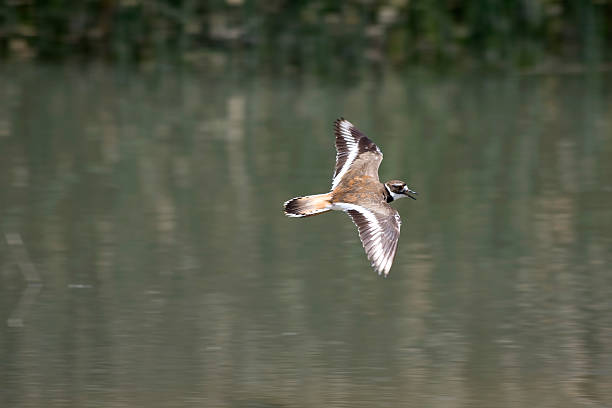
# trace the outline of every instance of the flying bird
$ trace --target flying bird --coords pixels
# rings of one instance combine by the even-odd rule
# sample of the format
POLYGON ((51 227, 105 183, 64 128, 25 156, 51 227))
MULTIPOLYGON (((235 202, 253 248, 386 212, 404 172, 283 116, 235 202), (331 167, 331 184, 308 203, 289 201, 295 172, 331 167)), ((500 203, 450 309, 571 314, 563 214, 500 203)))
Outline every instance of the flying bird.
POLYGON ((290 217, 307 217, 334 210, 346 212, 357 226, 360 238, 367 256, 376 272, 387 277, 394 258, 400 233, 401 220, 398 212, 389 203, 400 198, 409 197, 416 200, 414 195, 418 194, 407 186, 405 182, 398 180, 391 180, 384 183, 379 182, 378 171, 383 155, 379 147, 348 121, 340 117, 334 122, 335 143, 337 154, 331 189, 329 193, 292 198, 284 203, 284 213, 290 217))

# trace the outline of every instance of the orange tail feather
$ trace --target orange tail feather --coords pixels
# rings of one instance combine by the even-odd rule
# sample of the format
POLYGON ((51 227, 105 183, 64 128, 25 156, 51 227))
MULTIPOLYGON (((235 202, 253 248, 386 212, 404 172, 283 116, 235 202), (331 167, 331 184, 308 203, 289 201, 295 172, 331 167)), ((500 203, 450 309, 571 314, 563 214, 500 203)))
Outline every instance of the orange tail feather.
POLYGON ((331 210, 331 193, 327 193, 325 194, 320 194, 294 198, 289 200, 284 203, 284 209, 285 215, 292 217, 303 217, 315 215, 326 212, 331 210))

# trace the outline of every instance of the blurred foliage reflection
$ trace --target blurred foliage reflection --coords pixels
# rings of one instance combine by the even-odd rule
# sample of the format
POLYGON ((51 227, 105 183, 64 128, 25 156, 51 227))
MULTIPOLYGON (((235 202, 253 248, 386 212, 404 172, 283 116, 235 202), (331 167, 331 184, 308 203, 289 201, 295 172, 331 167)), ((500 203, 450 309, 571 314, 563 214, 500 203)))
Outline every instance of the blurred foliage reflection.
POLYGON ((238 65, 260 69, 297 69, 308 72, 325 72, 336 69, 350 71, 371 63, 387 62, 395 66, 422 64, 445 68, 478 66, 571 68, 576 63, 598 63, 609 61, 609 42, 612 26, 612 7, 608 0, 571 1, 567 0, 488 0, 484 1, 368 0, 334 1, 329 0, 271 1, 235 0, 199 2, 192 0, 9 0, 0 5, 0 51, 2 55, 25 58, 61 58, 87 56, 124 61, 187 61, 196 65, 222 67, 238 65))

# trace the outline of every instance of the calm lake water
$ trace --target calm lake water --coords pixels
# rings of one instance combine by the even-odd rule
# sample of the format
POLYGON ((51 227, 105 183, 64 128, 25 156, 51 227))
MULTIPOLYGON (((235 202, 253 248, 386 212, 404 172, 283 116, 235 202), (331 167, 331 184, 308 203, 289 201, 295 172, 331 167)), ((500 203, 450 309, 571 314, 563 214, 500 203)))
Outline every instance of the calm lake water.
POLYGON ((0 68, 0 403, 1 407, 399 407, 612 407, 612 77, 605 75, 476 75, 437 77, 421 73, 373 75, 343 81, 308 77, 209 76, 194 72, 125 70, 102 67, 7 66, 0 68), (378 277, 370 268, 351 220, 339 212, 303 219, 284 218, 281 203, 294 196, 328 191, 334 160, 332 122, 340 115, 352 121, 380 146, 385 155, 380 171, 381 179, 401 178, 420 193, 419 199, 394 202, 404 221, 397 255, 388 280, 378 277))

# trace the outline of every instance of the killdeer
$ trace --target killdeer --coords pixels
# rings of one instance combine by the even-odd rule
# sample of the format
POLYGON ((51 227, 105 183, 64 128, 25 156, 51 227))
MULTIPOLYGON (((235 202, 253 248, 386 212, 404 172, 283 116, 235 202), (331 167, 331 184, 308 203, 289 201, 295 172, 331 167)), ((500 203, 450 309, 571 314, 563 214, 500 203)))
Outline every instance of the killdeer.
POLYGON ((384 156, 378 146, 344 118, 340 118, 335 121, 336 164, 329 193, 292 198, 284 203, 284 212, 289 217, 307 217, 333 210, 344 211, 349 215, 358 228, 360 238, 368 258, 378 274, 388 275, 395 255, 400 232, 401 220, 397 211, 387 203, 406 197, 414 198, 417 193, 409 188, 403 181, 393 180, 381 183, 378 177, 378 168, 384 156))

